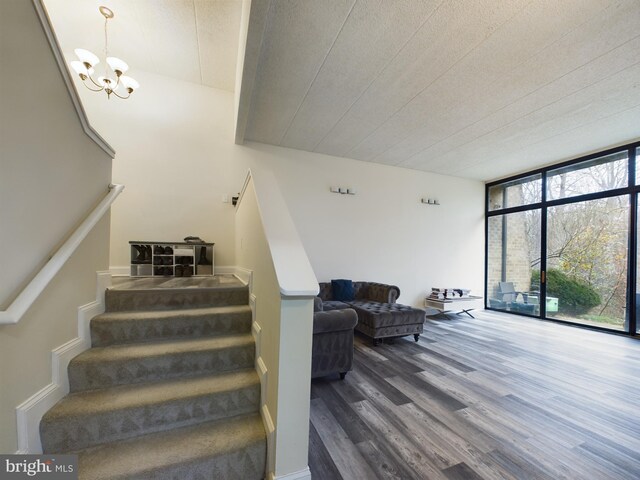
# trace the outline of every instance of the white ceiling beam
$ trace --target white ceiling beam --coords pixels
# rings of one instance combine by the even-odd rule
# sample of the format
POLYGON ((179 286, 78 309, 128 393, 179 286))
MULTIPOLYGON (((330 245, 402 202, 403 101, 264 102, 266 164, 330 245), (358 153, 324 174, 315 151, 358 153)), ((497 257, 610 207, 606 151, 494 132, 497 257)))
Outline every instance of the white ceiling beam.
POLYGON ((235 103, 235 144, 243 144, 250 108, 262 43, 266 25, 267 15, 272 0, 259 1, 243 0, 236 72, 235 103))

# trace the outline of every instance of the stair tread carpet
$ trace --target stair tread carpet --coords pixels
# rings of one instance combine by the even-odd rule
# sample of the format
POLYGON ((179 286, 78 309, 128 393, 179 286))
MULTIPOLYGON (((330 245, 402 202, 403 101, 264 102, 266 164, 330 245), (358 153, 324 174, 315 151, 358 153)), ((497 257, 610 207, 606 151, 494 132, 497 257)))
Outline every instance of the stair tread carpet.
POLYGON ((111 411, 144 406, 152 406, 173 401, 224 392, 259 385, 259 379, 255 370, 250 369, 227 372, 219 374, 130 385, 72 393, 63 399, 44 415, 43 420, 46 424, 66 417, 75 416, 92 415, 111 411))
POLYGON ((91 321, 91 328, 92 346, 97 347, 125 343, 148 342, 170 337, 178 339, 199 336, 206 336, 248 332, 251 327, 251 308, 247 305, 233 305, 231 306, 195 308, 173 310, 108 312, 95 316, 91 321))
POLYGON ((222 421, 211 422, 138 437, 120 442, 102 445, 77 452, 79 456, 79 470, 81 479, 101 480, 148 479, 166 479, 199 480, 218 478, 228 480, 257 480, 263 478, 266 453, 266 437, 261 417, 257 414, 235 417, 222 421))
POLYGON ((208 350, 247 346, 253 346, 253 338, 250 333, 193 339, 169 340, 160 342, 114 345, 103 347, 94 347, 82 353, 73 359, 72 363, 78 364, 92 362, 126 361, 144 357, 151 357, 208 350))
POLYGON ((70 388, 73 392, 180 377, 193 376, 250 367, 254 363, 255 344, 251 333, 200 338, 186 339, 148 343, 125 344, 91 348, 71 360, 68 368, 70 388))
POLYGON ((105 296, 106 312, 124 311, 157 311, 216 306, 237 305, 248 305, 248 287, 234 285, 211 288, 194 287, 190 288, 162 288, 117 290, 119 289, 107 289, 105 296))
POLYGON ((114 387, 71 394, 64 398, 43 416, 41 423, 42 443, 45 452, 62 452, 76 450, 112 441, 119 441, 134 436, 221 418, 258 411, 260 398, 260 383, 256 372, 252 368, 213 375, 114 387))
POLYGON ((92 322, 109 321, 122 321, 133 320, 140 321, 150 319, 170 319, 193 316, 198 316, 233 313, 251 313, 251 308, 247 305, 230 305, 230 306, 194 308, 175 310, 143 311, 132 311, 106 312, 93 317, 92 322))

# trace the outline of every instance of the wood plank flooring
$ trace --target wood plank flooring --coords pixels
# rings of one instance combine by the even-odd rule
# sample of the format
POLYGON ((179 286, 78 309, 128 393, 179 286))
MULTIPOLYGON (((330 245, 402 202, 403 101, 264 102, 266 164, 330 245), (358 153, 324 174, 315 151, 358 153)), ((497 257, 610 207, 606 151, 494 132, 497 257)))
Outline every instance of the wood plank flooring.
POLYGON ((312 381, 309 464, 314 480, 422 479, 474 480, 479 479, 640 479, 640 340, 522 318, 496 312, 477 312, 476 319, 454 315, 427 320, 419 344, 409 337, 376 348, 364 337, 356 336, 354 367, 343 382, 334 376, 312 381))

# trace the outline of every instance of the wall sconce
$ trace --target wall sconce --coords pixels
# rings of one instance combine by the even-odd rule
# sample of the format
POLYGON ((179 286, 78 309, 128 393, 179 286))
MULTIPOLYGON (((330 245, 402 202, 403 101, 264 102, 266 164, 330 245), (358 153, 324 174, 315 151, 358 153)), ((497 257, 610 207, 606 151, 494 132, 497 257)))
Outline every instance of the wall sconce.
POLYGON ((350 187, 343 187, 331 186, 330 189, 331 192, 334 193, 344 194, 355 195, 356 193, 355 189, 350 187))
POLYGON ((440 200, 423 197, 422 199, 421 197, 421 203, 431 205, 440 205, 440 202, 438 201, 440 200))

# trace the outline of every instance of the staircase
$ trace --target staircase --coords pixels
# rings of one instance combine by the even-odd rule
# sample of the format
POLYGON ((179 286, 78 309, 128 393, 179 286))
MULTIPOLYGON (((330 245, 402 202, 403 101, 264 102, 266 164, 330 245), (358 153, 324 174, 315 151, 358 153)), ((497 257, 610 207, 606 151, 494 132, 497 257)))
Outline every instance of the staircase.
POLYGON ((212 287, 108 289, 106 293, 106 312, 93 318, 91 322, 92 348, 74 358, 68 366, 70 393, 43 416, 40 426, 42 445, 45 453, 78 453, 80 479, 164 479, 197 480, 211 479, 240 480, 263 479, 265 470, 266 438, 260 414, 260 383, 254 368, 255 345, 251 333, 251 314, 248 304, 248 290, 243 284, 231 282, 212 287))

